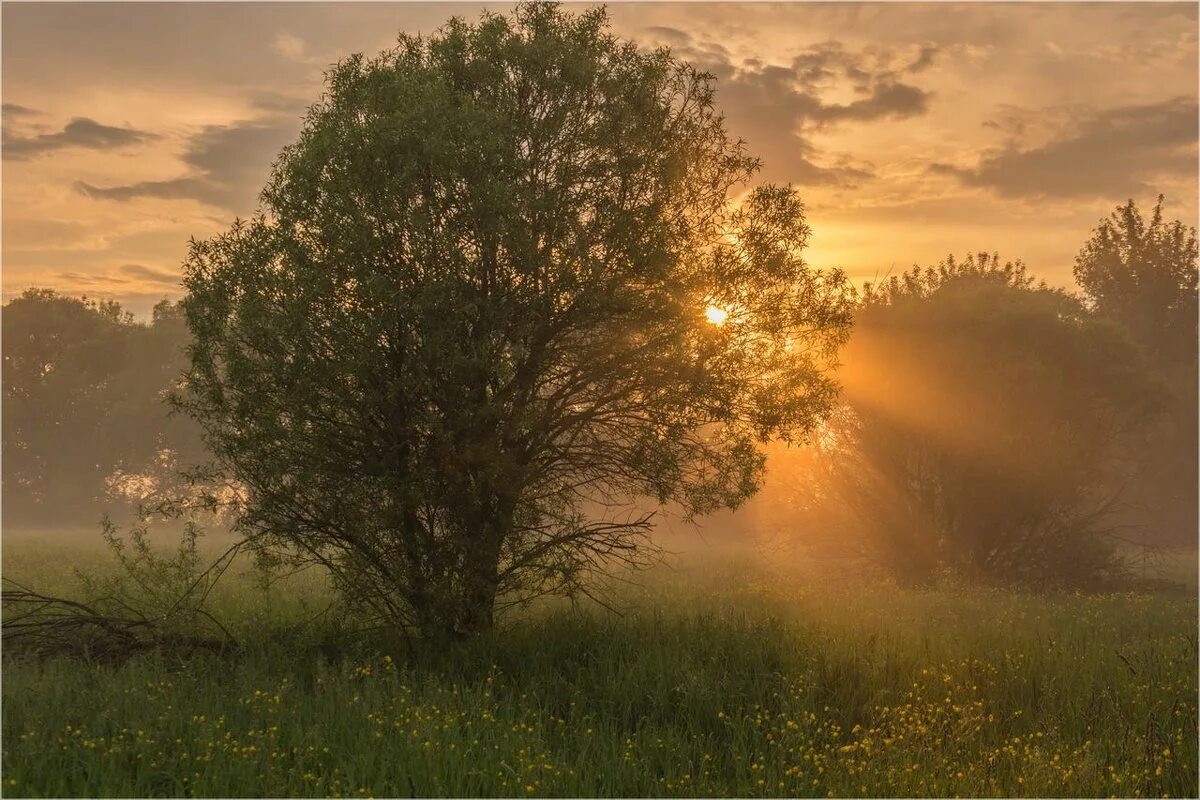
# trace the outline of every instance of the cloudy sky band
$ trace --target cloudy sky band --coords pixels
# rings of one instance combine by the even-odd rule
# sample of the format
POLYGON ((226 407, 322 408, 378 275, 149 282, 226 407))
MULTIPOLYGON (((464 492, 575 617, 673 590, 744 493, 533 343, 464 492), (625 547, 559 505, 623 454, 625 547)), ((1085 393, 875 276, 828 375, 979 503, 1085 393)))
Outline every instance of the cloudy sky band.
MULTIPOLYGON (((709 4, 649 3, 610 5, 614 31, 647 46, 665 46, 715 75, 727 126, 766 162, 761 179, 801 186, 815 233, 809 260, 867 278, 974 249, 998 250, 1058 284, 1069 284, 1072 256, 1100 217, 1129 196, 1147 203, 1163 191, 1171 214, 1194 223, 1197 211, 1197 8, 1195 4, 709 4)), ((4 4, 3 9, 3 288, 7 295, 33 284, 122 300, 141 312, 162 295, 177 295, 176 277, 189 237, 216 234, 236 216, 251 214, 273 155, 297 134, 305 107, 320 94, 323 70, 352 51, 372 54, 391 45, 398 30, 430 32, 452 15, 473 16, 476 4, 129 4, 4 4)))

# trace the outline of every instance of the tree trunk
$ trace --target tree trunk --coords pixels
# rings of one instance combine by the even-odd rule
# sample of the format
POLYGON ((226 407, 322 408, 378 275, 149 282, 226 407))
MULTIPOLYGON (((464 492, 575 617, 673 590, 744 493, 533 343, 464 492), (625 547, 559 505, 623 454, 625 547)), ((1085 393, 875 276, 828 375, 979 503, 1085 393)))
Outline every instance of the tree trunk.
POLYGON ((500 498, 494 505, 494 511, 480 526, 483 535, 473 545, 466 555, 463 579, 462 606, 458 633, 462 636, 473 636, 490 630, 494 624, 495 601, 499 586, 499 573, 501 545, 512 526, 514 504, 510 499, 500 498))
POLYGON ((480 563, 473 565, 464 588, 463 607, 457 633, 464 637, 474 636, 490 630, 494 624, 494 614, 496 594, 498 586, 498 558, 481 559, 480 563), (489 563, 483 563, 486 559, 489 563))

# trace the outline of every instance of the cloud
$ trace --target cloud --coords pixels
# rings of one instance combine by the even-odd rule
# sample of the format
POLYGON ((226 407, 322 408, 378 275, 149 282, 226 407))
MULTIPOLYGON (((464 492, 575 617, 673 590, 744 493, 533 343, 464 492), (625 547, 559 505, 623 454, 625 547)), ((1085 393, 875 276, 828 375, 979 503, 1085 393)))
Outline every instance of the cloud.
POLYGON ((642 34, 657 46, 667 46, 675 57, 679 57, 719 77, 724 77, 732 71, 730 51, 723 45, 710 41, 699 41, 686 31, 673 27, 657 25, 644 28, 642 34))
POLYGON ((916 74, 924 71, 933 65, 940 51, 939 47, 932 45, 924 45, 920 50, 916 59, 906 67, 906 72, 912 74, 916 74))
POLYGON ((4 118, 9 118, 35 116, 39 116, 43 113, 32 108, 12 103, 3 103, 0 107, 4 118))
POLYGON ((806 185, 854 185, 873 176, 871 165, 853 162, 848 156, 821 152, 813 142, 813 134, 837 126, 919 116, 928 112, 931 93, 904 81, 905 74, 925 69, 933 57, 933 49, 924 47, 913 62, 900 68, 893 66, 894 55, 847 51, 839 42, 825 42, 800 53, 789 66, 765 65, 752 60, 735 67, 725 61, 725 76, 717 82, 717 101, 728 120, 731 131, 746 138, 751 150, 765 159, 765 177, 806 185))
POLYGON ((115 284, 128 284, 128 279, 116 275, 101 273, 90 273, 65 271, 56 274, 55 279, 59 285, 65 284, 74 288, 74 290, 96 288, 109 288, 115 284))
POLYGON ((276 52, 288 59, 299 62, 303 62, 306 55, 306 45, 304 41, 298 37, 294 35, 286 33, 280 33, 275 36, 272 47, 276 52))
POLYGON ((241 121, 226 125, 206 126, 190 139, 180 159, 192 169, 192 174, 176 178, 102 187, 82 182, 76 182, 76 189, 90 198, 119 201, 147 198, 174 200, 191 199, 237 213, 253 209, 254 201, 266 178, 271 164, 281 148, 294 138, 300 127, 300 119, 281 117, 265 120, 241 121))
POLYGON ((160 181, 146 181, 110 187, 98 187, 79 180, 74 186, 83 194, 94 199, 125 201, 138 198, 177 199, 198 199, 204 202, 216 202, 226 194, 222 187, 203 178, 180 178, 160 181))
MULTIPOLYGON (((157 139, 156 135, 131 128, 121 128, 104 125, 88 118, 80 117, 73 119, 59 132, 27 136, 10 135, 6 129, 3 141, 3 154, 6 159, 24 159, 68 148, 78 148, 104 151, 117 149, 143 143, 157 139)), ((17 105, 18 113, 32 111, 17 105)), ((4 110, 5 115, 11 113, 7 105, 4 110)))
POLYGON ((282 32, 276 34, 272 41, 272 50, 286 60, 295 64, 310 67, 324 67, 338 60, 339 54, 335 51, 331 52, 327 51, 313 52, 306 41, 302 38, 290 33, 282 32))
POLYGON ((119 269, 120 273, 125 276, 146 282, 176 286, 180 285, 180 274, 136 264, 126 264, 119 269))
POLYGON ((644 30, 653 37, 669 45, 689 46, 692 41, 691 35, 680 29, 667 26, 648 26, 644 30))
POLYGON ((874 166, 842 154, 823 152, 814 142, 815 134, 839 126, 913 117, 928 113, 931 93, 911 83, 909 76, 923 72, 933 65, 941 49, 935 45, 923 45, 895 50, 874 47, 852 50, 834 39, 806 47, 787 64, 768 64, 756 59, 735 60, 725 46, 697 38, 679 27, 651 26, 642 29, 649 40, 669 46, 673 53, 716 77, 716 103, 726 119, 730 133, 745 139, 751 152, 764 159, 764 179, 806 185, 855 185, 874 176, 874 166))
POLYGON ((929 93, 908 84, 890 82, 882 83, 876 82, 870 90, 870 97, 844 105, 820 105, 812 112, 812 118, 822 123, 827 123, 847 120, 870 121, 887 118, 904 118, 924 114, 928 109, 929 93))
POLYGON ((138 264, 126 264, 116 268, 93 272, 61 271, 53 274, 53 279, 56 284, 69 286, 74 291, 97 289, 108 289, 115 287, 137 286, 150 293, 160 293, 165 290, 179 288, 181 281, 180 274, 138 264))
POLYGON ((964 185, 985 188, 1003 197, 1121 198, 1154 190, 1153 181, 1164 176, 1195 176, 1199 106, 1194 98, 1181 97, 1154 104, 1124 106, 1097 113, 1077 123, 1071 132, 1038 147, 1022 148, 1014 142, 983 157, 973 168, 935 162, 929 169, 933 173, 957 177, 964 185))

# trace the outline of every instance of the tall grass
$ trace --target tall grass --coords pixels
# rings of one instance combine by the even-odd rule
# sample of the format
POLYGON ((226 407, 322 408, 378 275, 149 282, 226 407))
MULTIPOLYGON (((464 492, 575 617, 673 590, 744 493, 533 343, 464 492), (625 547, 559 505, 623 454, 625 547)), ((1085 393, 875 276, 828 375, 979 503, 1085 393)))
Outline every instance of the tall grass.
MULTIPOLYGON (((3 675, 3 789, 7 796, 411 796, 867 795, 1186 796, 1197 795, 1197 608, 1194 590, 1088 595, 1038 595, 950 586, 921 591, 726 566, 659 570, 620 596, 621 617, 598 608, 547 607, 511 621, 490 637, 449 649, 407 648, 394 641, 360 638, 331 648, 312 636, 270 637, 271 625, 303 617, 297 596, 314 605, 320 588, 299 583, 267 610, 249 585, 229 590, 226 613, 243 610, 240 633, 250 644, 236 655, 177 658, 158 652, 118 666, 7 659, 3 675)), ((23 562, 6 551, 5 574, 23 562)))

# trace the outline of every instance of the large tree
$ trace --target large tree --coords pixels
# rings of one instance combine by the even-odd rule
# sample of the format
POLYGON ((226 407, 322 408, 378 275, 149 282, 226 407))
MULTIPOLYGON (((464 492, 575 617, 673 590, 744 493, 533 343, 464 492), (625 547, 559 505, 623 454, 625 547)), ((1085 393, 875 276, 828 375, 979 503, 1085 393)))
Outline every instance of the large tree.
POLYGON ((816 452, 806 454, 811 482, 796 498, 817 539, 827 531, 860 548, 906 581, 922 581, 946 569, 970 578, 1039 585, 1086 584, 1115 574, 1111 509, 1119 500, 1110 466, 1158 411, 1159 393, 1138 352, 1119 327, 1089 315, 1074 297, 1034 281, 1023 267, 983 254, 908 273, 867 289, 844 358, 845 408, 832 418, 816 452))
POLYGON ((397 47, 370 61, 355 55, 334 68, 296 143, 283 150, 264 191, 261 215, 191 249, 186 268, 186 315, 195 338, 184 407, 201 422, 220 470, 244 489, 240 528, 252 540, 325 565, 348 595, 392 624, 432 635, 470 634, 490 627, 498 606, 540 592, 575 588, 588 571, 613 558, 638 558, 651 519, 628 509, 639 496, 689 514, 736 506, 755 491, 764 465, 759 444, 773 436, 804 436, 824 416, 836 393, 828 372, 850 324, 847 286, 840 272, 814 272, 800 257, 809 234, 801 202, 791 188, 760 187, 731 202, 759 164, 727 136, 714 105, 713 79, 662 51, 645 52, 610 35, 602 9, 573 16, 552 5, 525 5, 509 16, 485 15, 475 24, 455 19, 430 38, 400 37, 397 47))

